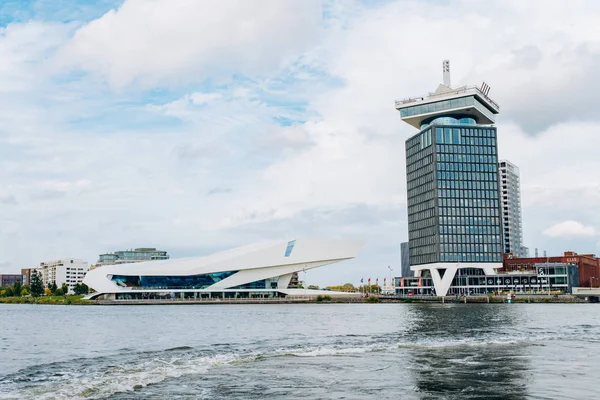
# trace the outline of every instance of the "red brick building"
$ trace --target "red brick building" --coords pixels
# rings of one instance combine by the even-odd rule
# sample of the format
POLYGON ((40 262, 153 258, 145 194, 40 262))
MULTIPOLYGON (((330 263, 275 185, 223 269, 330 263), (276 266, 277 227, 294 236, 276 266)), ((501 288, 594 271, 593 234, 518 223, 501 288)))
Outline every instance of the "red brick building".
POLYGON ((593 254, 578 254, 574 252, 566 251, 563 256, 547 257, 512 258, 510 254, 506 254, 503 263, 502 271, 506 272, 519 271, 535 271, 537 265, 547 263, 564 263, 577 265, 579 274, 579 284, 583 287, 600 287, 600 259, 593 254))
POLYGON ((23 278, 23 284, 26 285, 30 285, 31 277, 31 269, 21 269, 21 273, 23 278))

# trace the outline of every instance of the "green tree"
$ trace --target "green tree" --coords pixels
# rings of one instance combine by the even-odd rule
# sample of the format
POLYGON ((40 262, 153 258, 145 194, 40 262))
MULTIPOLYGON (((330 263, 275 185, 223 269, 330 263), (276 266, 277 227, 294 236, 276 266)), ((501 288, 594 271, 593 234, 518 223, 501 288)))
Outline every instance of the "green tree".
POLYGON ((81 295, 88 294, 89 290, 88 286, 82 283, 80 285, 79 283, 75 285, 74 289, 74 293, 77 295, 81 295))
POLYGON ((352 284, 350 283, 346 283, 343 285, 332 286, 328 286, 325 288, 332 291, 351 292, 355 292, 359 290, 352 284))
POLYGON ((6 297, 10 297, 14 296, 14 290, 12 286, 7 286, 5 289, 5 295, 6 297))
POLYGON ((54 292, 53 294, 56 296, 63 296, 64 294, 62 287, 61 288, 57 288, 54 292))
POLYGON ((21 292, 22 286, 21 282, 18 281, 13 284, 13 289, 14 295, 18 297, 21 296, 21 292))
POLYGON ((69 292, 69 288, 67 283, 63 283, 61 286, 61 288, 63 292, 64 295, 67 295, 69 292))
POLYGON ((319 288, 319 286, 315 285, 310 285, 309 284, 308 289, 318 290, 319 288))
POLYGON ((52 294, 56 294, 55 293, 58 288, 57 285, 55 281, 54 281, 49 285, 48 289, 49 288, 52 294))
POLYGON ((357 288, 351 283, 345 283, 343 286, 343 290, 349 292, 353 292, 357 291, 357 288))
POLYGON ((37 297, 41 296, 44 292, 44 288, 41 279, 40 275, 37 271, 33 271, 31 274, 30 281, 30 291, 33 297, 37 297))
POLYGON ((363 285, 359 287, 359 291, 363 293, 378 293, 380 288, 376 285, 363 285))

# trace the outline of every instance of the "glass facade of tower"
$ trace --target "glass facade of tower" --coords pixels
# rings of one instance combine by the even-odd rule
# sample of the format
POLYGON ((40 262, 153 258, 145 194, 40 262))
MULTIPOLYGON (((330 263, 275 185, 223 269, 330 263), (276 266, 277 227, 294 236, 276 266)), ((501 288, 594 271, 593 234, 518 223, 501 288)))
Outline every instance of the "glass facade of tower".
POLYGON ((497 159, 496 127, 462 123, 446 124, 435 121, 406 141, 408 209, 409 238, 410 248, 410 265, 446 262, 497 263, 502 261, 501 229, 497 159))

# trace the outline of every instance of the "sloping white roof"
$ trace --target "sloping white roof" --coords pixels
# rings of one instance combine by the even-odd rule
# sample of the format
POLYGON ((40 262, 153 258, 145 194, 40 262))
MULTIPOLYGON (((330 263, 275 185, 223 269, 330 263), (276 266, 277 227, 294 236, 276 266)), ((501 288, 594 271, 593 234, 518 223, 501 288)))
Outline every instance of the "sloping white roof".
POLYGON ((282 273, 288 273, 353 258, 362 246, 362 242, 353 240, 299 239, 295 243, 291 253, 286 257, 286 250, 290 241, 265 242, 233 249, 206 256, 135 263, 101 266, 87 273, 83 282, 99 292, 115 292, 130 288, 120 288, 110 278, 114 275, 137 276, 183 276, 204 274, 227 271, 257 270, 255 274, 243 274, 253 281, 269 274, 263 270, 268 269, 282 273))

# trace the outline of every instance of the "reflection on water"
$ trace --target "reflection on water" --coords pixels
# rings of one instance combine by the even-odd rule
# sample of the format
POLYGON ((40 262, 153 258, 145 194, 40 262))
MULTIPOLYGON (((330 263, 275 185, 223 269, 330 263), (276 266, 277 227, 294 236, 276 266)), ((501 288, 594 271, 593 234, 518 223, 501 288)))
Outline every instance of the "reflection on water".
POLYGON ((415 309, 409 335, 419 338, 420 346, 416 346, 409 352, 412 378, 419 393, 436 397, 443 397, 497 399, 524 399, 527 394, 527 373, 529 366, 527 355, 527 348, 530 344, 518 341, 509 335, 498 333, 498 326, 505 332, 519 322, 513 307, 496 308, 467 305, 424 305, 415 309))
POLYGON ((238 399, 438 399, 457 399, 590 398, 595 396, 600 366, 600 348, 600 307, 593 305, 532 304, 528 305, 484 304, 323 304, 319 305, 263 305, 112 307, 0 306, 0 321, 12 321, 0 330, 0 399, 153 399, 176 398, 238 399))

